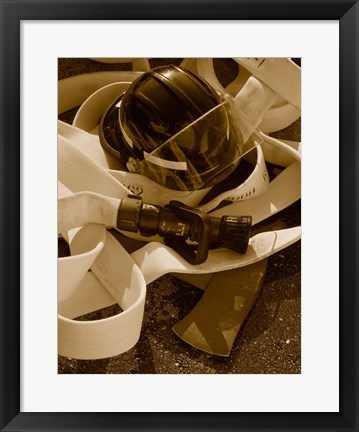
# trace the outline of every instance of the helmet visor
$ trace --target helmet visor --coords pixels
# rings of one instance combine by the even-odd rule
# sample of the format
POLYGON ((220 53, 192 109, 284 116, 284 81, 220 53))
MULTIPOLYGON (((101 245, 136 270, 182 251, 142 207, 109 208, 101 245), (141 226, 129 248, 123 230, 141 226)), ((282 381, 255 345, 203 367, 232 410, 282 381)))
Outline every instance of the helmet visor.
POLYGON ((149 154, 144 151, 144 159, 139 166, 139 173, 145 176, 168 189, 186 191, 191 192, 195 190, 208 188, 213 186, 221 181, 234 171, 243 156, 261 142, 260 136, 249 124, 237 106, 233 98, 226 100, 184 128, 149 154))

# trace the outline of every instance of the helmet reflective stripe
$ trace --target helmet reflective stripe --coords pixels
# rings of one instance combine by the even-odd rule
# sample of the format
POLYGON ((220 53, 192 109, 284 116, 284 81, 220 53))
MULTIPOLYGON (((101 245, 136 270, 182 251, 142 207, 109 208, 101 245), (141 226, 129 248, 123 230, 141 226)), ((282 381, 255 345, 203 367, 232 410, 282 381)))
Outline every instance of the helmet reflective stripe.
POLYGON ((175 161, 171 161, 156 157, 144 151, 144 155, 146 160, 161 167, 176 170, 181 170, 186 171, 187 169, 187 162, 175 161))

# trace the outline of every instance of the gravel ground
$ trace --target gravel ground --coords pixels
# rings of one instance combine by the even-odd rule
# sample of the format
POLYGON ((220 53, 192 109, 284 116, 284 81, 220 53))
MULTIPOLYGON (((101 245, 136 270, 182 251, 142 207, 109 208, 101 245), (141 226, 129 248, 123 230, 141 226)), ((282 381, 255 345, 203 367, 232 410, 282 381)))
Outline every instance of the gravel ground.
MULTIPOLYGON (((203 291, 171 275, 165 275, 148 285, 143 325, 139 342, 129 351, 121 355, 105 359, 88 361, 72 359, 59 356, 58 363, 58 373, 63 374, 297 374, 301 373, 301 246, 299 241, 269 258, 264 281, 256 301, 239 332, 229 357, 220 357, 206 353, 192 347, 176 336, 172 329, 173 325, 187 315, 200 299, 203 291)), ((103 64, 84 58, 69 59, 58 60, 58 78, 62 79, 76 74, 107 70, 131 70, 131 64, 103 64)), ((280 229, 300 225, 301 203, 298 201, 285 210, 256 226, 256 230, 280 229)), ((216 59, 215 64, 216 72, 223 85, 227 85, 236 75, 236 65, 231 59, 216 59)), ((300 141, 300 119, 288 128, 272 136, 300 141)), ((97 312, 86 319, 97 319, 118 312, 114 306, 106 310, 97 312)), ((171 63, 178 64, 180 59, 150 59, 151 67, 171 63)), ((59 119, 71 123, 77 109, 75 109, 62 114, 59 119)), ((67 255, 67 245, 59 241, 59 256, 67 255)))

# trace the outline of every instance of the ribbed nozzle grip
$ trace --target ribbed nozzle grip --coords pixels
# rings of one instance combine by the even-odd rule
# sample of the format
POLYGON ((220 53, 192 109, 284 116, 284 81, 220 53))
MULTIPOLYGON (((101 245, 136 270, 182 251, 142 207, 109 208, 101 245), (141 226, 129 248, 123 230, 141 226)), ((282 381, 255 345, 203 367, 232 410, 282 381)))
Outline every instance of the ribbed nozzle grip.
POLYGON ((246 253, 250 236, 252 221, 252 216, 223 216, 221 220, 219 233, 218 240, 218 245, 235 251, 243 254, 246 253))

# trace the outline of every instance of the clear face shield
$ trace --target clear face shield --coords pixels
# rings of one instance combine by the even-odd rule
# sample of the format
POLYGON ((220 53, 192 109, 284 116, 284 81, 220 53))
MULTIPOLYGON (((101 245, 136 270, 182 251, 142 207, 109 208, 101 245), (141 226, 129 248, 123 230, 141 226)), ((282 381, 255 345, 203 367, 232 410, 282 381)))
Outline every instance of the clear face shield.
POLYGON ((228 96, 224 101, 211 110, 183 128, 169 139, 152 151, 143 151, 143 161, 131 156, 127 161, 123 161, 122 154, 125 149, 125 141, 130 141, 121 125, 120 111, 122 95, 111 107, 101 120, 99 130, 99 136, 102 146, 116 156, 126 165, 129 172, 150 180, 149 184, 153 187, 160 186, 158 190, 182 199, 197 191, 202 191, 202 194, 229 176, 236 168, 242 158, 262 141, 261 137, 250 125, 232 97, 228 96))
POLYGON ((150 153, 144 152, 144 160, 136 162, 136 172, 150 179, 160 185, 170 190, 192 193, 194 191, 213 187, 231 174, 239 164, 241 158, 261 142, 260 136, 249 124, 237 106, 234 98, 229 98, 184 128, 150 153))

